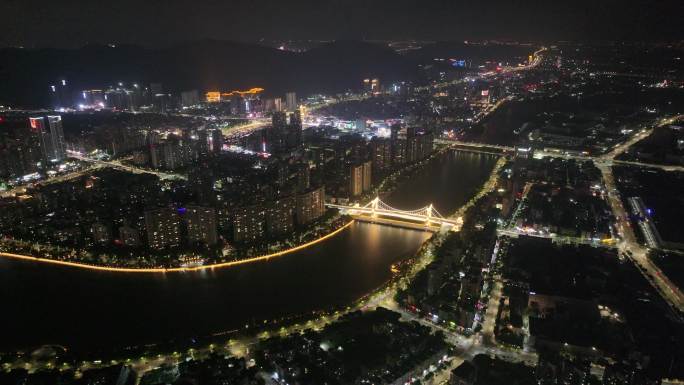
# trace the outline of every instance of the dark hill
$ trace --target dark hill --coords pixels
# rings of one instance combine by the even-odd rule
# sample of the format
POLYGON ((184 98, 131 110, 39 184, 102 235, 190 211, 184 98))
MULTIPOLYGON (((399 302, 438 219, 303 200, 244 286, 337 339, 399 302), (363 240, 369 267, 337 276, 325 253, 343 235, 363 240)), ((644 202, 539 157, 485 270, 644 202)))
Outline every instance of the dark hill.
POLYGON ((503 60, 519 58, 527 58, 527 56, 535 51, 537 47, 529 45, 485 44, 466 44, 462 42, 442 41, 426 45, 419 49, 414 51, 410 51, 407 55, 411 59, 421 63, 426 63, 430 62, 435 58, 450 58, 479 61, 496 60, 503 60))
POLYGON ((96 87, 105 87, 116 82, 163 83, 165 90, 171 92, 193 89, 204 91, 212 89, 226 90, 261 86, 270 94, 278 95, 290 90, 305 94, 316 92, 331 93, 360 88, 363 77, 377 76, 384 82, 395 80, 409 80, 414 78, 416 69, 412 59, 401 56, 385 46, 362 42, 346 41, 329 43, 302 53, 293 53, 257 45, 224 41, 207 40, 180 44, 160 49, 152 49, 129 45, 113 47, 93 45, 74 50, 60 49, 45 49, 35 50, 8 48, 0 50, 0 105, 6 104, 23 107, 40 107, 48 104, 49 86, 66 77, 74 91, 96 87))

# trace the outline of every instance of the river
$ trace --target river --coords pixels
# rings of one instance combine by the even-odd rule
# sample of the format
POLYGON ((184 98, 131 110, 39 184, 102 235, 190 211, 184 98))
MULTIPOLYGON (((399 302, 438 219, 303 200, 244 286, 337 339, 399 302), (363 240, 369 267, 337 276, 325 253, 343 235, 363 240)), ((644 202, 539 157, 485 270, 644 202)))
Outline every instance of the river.
MULTIPOLYGON (((0 352, 49 344, 56 344, 88 350, 187 338, 244 327, 248 323, 275 319, 291 314, 299 314, 350 303, 381 285, 390 278, 390 264, 412 256, 430 234, 423 232, 367 223, 355 223, 338 235, 304 250, 264 262, 197 272, 157 274, 134 274, 101 272, 0 258, 0 352)), ((487 178, 496 161, 494 156, 461 152, 451 152, 427 164, 421 173, 397 188, 385 201, 398 208, 415 209, 433 202, 441 213, 447 215, 455 210, 473 195, 487 178)))

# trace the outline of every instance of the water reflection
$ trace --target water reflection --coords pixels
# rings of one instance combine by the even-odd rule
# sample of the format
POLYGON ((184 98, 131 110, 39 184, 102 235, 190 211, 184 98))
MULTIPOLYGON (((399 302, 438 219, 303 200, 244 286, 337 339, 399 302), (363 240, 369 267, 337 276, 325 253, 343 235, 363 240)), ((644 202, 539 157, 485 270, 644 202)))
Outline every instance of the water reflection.
MULTIPOLYGON (((190 337, 244 326, 248 322, 256 322, 348 303, 376 288, 390 277, 390 265, 394 262, 412 256, 429 234, 424 232, 366 223, 356 223, 335 237, 309 248, 269 261, 230 268, 161 274, 128 274, 88 271, 68 267, 50 266, 23 261, 0 259, 0 296, 3 315, 0 319, 0 351, 51 343, 87 349, 164 340, 173 337, 190 337)), ((392 205, 410 208, 421 207, 432 201, 444 215, 458 208, 486 179, 496 159, 483 155, 454 153, 428 166, 421 175, 393 193, 389 199, 392 205)))
POLYGON ((442 215, 449 215, 455 211, 479 189, 483 181, 483 169, 487 172, 492 169, 497 159, 497 156, 457 151, 452 151, 442 157, 434 159, 418 173, 412 175, 411 180, 393 191, 384 201, 394 207, 409 210, 424 207, 431 203, 442 215))

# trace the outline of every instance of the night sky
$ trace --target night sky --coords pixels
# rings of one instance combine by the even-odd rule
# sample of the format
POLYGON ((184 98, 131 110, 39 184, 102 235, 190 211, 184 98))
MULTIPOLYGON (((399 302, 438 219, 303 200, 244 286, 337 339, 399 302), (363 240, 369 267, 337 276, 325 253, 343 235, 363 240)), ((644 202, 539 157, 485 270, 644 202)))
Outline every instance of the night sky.
POLYGON ((684 0, 569 1, 557 0, 470 0, 306 0, 296 1, 246 0, 238 1, 226 0, 188 1, 166 0, 1 0, 0 5, 0 46, 51 47, 76 47, 91 43, 128 43, 152 46, 209 38, 226 40, 255 41, 262 39, 362 39, 375 40, 406 39, 455 40, 485 38, 512 38, 550 41, 559 39, 582 40, 644 40, 671 41, 684 39, 684 0))

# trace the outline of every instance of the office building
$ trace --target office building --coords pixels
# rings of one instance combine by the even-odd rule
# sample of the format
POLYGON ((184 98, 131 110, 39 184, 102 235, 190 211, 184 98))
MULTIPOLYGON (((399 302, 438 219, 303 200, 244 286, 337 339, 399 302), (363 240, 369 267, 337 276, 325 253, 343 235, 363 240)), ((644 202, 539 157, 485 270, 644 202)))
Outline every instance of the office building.
POLYGON ((66 155, 66 151, 61 116, 49 116, 45 117, 30 117, 29 121, 31 132, 38 136, 42 155, 43 167, 45 167, 53 161, 60 161, 65 159, 66 155))
POLYGON ((161 250, 180 246, 181 237, 180 232, 180 217, 175 209, 167 208, 146 211, 144 214, 148 245, 152 250, 161 250))
POLYGON ((298 107, 296 92, 289 92, 287 93, 286 94, 286 110, 292 112, 296 111, 298 107))
POLYGON ((54 160, 61 161, 66 158, 66 147, 64 137, 62 121, 61 116, 47 116, 48 125, 49 125, 52 148, 52 156, 54 160))
POLYGON ((42 161, 43 157, 39 134, 32 128, 31 128, 24 115, 6 115, 0 121, 0 177, 20 177, 37 172, 42 161))
POLYGON ((39 143, 41 154, 41 165, 44 169, 49 163, 49 161, 52 157, 52 141, 46 125, 45 119, 42 117, 32 117, 28 119, 30 123, 31 132, 37 136, 39 143))

